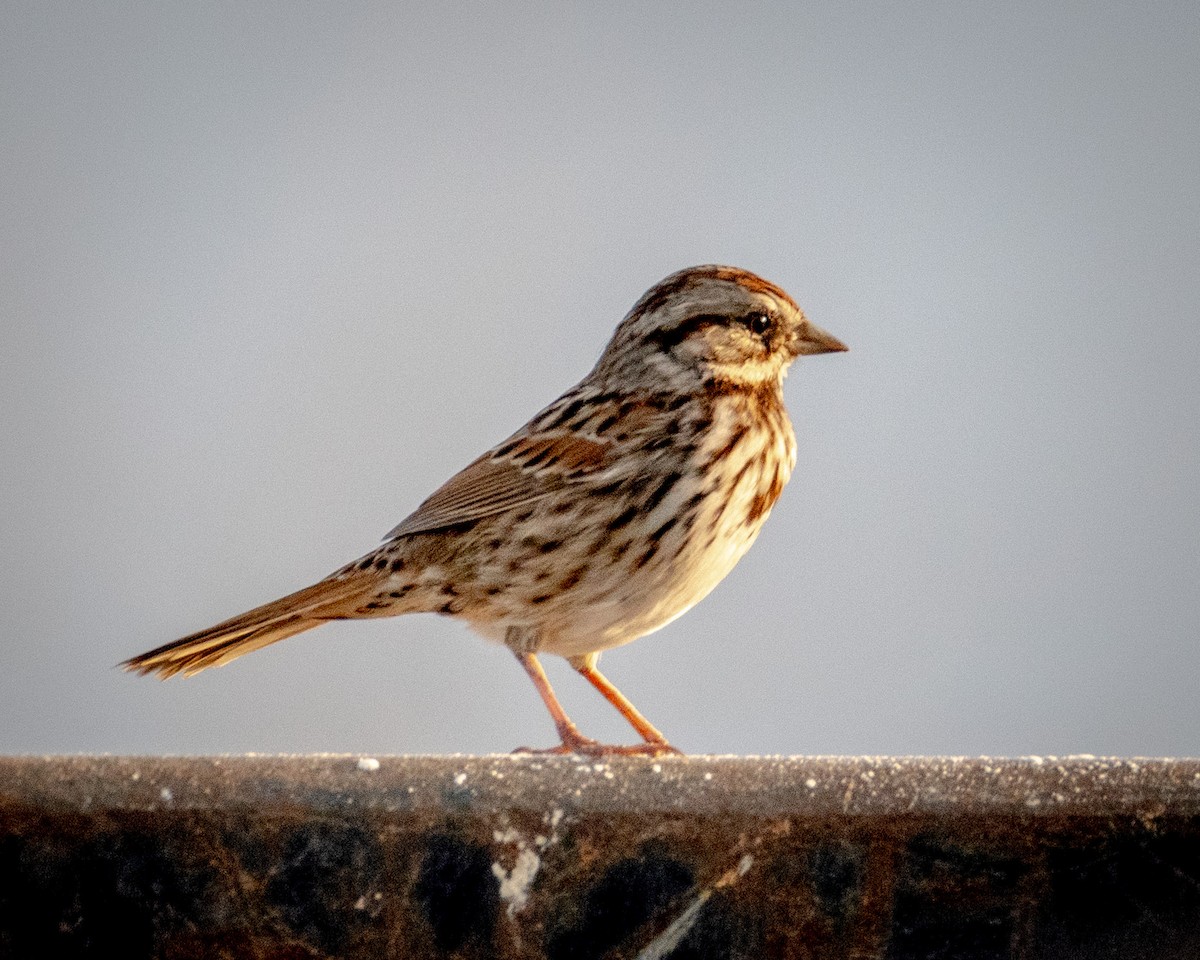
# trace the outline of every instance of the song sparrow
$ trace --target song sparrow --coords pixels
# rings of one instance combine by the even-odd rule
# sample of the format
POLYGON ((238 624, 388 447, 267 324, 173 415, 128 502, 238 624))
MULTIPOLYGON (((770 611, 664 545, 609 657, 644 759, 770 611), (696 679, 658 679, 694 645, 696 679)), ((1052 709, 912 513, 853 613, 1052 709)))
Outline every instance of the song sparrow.
POLYGON ((650 289, 624 318, 591 374, 507 439, 456 474, 387 535, 382 546, 310 587, 127 661, 124 667, 145 674, 193 674, 330 621, 430 611, 455 616, 510 648, 534 683, 556 725, 561 744, 550 752, 651 754, 677 751, 596 668, 600 653, 659 629, 692 607, 722 580, 751 545, 795 466, 795 439, 782 399, 782 378, 796 356, 846 350, 841 342, 811 323, 782 288, 738 268, 710 265, 681 270, 650 289), (561 708, 536 657, 543 652, 561 655, 625 717, 645 741, 637 746, 607 746, 582 736, 561 708))

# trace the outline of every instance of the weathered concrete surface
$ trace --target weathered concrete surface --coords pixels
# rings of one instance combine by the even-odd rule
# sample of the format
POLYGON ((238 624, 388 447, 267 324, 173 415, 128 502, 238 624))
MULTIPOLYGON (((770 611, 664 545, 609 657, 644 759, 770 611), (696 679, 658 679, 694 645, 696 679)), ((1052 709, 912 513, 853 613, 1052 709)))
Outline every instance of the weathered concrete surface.
POLYGON ((1200 958, 1200 761, 1071 759, 697 758, 587 760, 569 757, 318 757, 183 758, 70 757, 0 758, 0 957, 233 958, 733 958, 1108 958, 1200 958))

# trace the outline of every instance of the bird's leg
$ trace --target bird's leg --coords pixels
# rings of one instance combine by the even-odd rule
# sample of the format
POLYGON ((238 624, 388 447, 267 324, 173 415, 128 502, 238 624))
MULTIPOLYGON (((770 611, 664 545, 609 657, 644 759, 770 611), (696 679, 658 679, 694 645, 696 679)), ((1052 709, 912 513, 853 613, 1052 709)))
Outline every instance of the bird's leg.
POLYGON ((634 706, 596 667, 597 656, 593 654, 568 660, 574 669, 598 690, 611 705, 615 707, 645 741, 645 746, 615 748, 613 752, 636 754, 683 753, 668 742, 663 734, 648 721, 634 706))
POLYGON ((514 650, 515 655, 536 688, 552 718, 561 741, 561 746, 544 750, 532 750, 528 748, 518 748, 518 753, 554 753, 558 754, 579 753, 591 754, 603 752, 604 748, 596 741, 583 736, 565 713, 557 698, 539 661, 533 652, 519 652, 514 650))

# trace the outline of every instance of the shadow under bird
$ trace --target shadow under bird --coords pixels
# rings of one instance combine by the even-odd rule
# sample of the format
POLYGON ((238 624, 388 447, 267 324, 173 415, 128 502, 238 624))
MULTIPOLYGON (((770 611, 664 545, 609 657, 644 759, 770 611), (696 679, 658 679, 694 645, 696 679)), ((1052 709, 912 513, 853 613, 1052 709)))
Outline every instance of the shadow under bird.
POLYGON ((795 437, 783 403, 782 379, 797 356, 842 351, 846 345, 811 323, 783 289, 745 270, 708 264, 675 272, 645 293, 619 325, 598 363, 584 379, 512 435, 458 472, 388 534, 381 546, 311 586, 124 662, 125 668, 145 674, 193 674, 328 622, 426 612, 455 616, 511 650, 528 674, 553 718, 561 743, 547 752, 653 754, 677 752, 597 668, 600 653, 660 629, 697 603, 726 576, 754 541, 796 464, 795 437), (609 746, 583 736, 562 709, 537 658, 541 652, 562 656, 622 714, 644 741, 634 746, 609 746))

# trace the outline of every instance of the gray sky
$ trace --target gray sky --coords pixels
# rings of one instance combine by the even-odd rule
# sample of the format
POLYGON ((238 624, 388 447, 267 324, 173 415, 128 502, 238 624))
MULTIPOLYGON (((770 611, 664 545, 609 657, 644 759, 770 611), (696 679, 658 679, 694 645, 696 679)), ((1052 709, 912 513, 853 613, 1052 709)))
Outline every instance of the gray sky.
MULTIPOLYGON (((798 468, 757 545, 715 594, 668 628, 604 657, 605 672, 687 752, 1196 754, 1200 719, 1200 324, 1200 6, 1194 3, 858 4, 61 4, 8 2, 0 15, 0 410, 0 752, 217 752, 234 751, 484 752, 555 741, 549 720, 517 663, 455 621, 428 616, 326 626, 189 681, 157 682, 120 673, 115 662, 305 585, 366 550, 442 481, 584 375, 633 300, 666 273, 699 262, 734 263, 777 281, 852 352, 797 362, 786 390, 801 449, 798 468)), ((560 662, 547 664, 567 710, 591 736, 631 740, 621 720, 560 662)))

